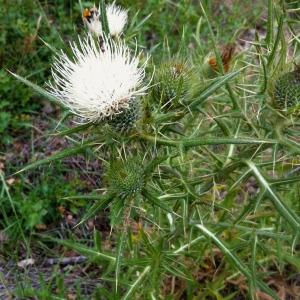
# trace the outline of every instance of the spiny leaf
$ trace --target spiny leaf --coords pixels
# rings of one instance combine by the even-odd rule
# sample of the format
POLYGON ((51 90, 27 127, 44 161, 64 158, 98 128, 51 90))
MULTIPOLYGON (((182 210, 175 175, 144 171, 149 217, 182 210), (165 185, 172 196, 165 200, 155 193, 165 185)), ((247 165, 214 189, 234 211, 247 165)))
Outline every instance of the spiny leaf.
POLYGON ((63 240, 59 239, 48 236, 45 238, 47 239, 79 252, 80 254, 84 255, 89 259, 93 261, 105 260, 106 261, 115 262, 116 258, 107 254, 106 253, 97 251, 91 248, 75 242, 68 240, 63 240))
POLYGON ((67 129, 63 131, 56 133, 52 134, 55 136, 67 136, 71 134, 78 133, 79 133, 88 129, 94 125, 91 123, 86 123, 88 124, 83 124, 75 127, 73 128, 67 129))
POLYGON ((299 218, 280 198, 273 190, 270 185, 261 173, 255 164, 251 161, 247 160, 246 163, 253 172, 256 177, 260 183, 262 187, 266 190, 273 204, 277 210, 280 215, 287 221, 296 232, 299 232, 300 228, 300 222, 299 218))
POLYGON ((45 97, 50 101, 61 106, 63 106, 63 105, 59 99, 55 97, 47 91, 41 87, 36 84, 33 83, 25 78, 10 71, 7 71, 13 76, 20 81, 31 88, 39 94, 40 94, 45 97))
POLYGON ((131 299, 133 298, 131 297, 133 293, 149 271, 150 271, 151 267, 149 266, 148 265, 138 277, 134 283, 133 283, 127 292, 122 299, 124 300, 131 299))
POLYGON ((207 87, 203 90, 201 92, 197 99, 195 100, 190 104, 189 103, 189 108, 192 109, 196 107, 204 101, 210 96, 217 90, 224 85, 230 80, 237 76, 239 74, 247 67, 245 67, 233 72, 229 73, 223 76, 218 78, 215 80, 207 87))
POLYGON ((46 164, 50 164, 48 163, 53 162, 82 152, 91 147, 95 146, 97 143, 89 141, 77 146, 59 152, 54 154, 51 156, 33 163, 26 166, 22 169, 15 173, 14 175, 23 172, 37 167, 46 164))
MULTIPOLYGON (((103 195, 95 196, 97 195, 84 196, 81 198, 78 199, 83 199, 96 200, 96 201, 93 205, 89 207, 87 211, 82 218, 82 220, 74 227, 77 227, 85 222, 89 219, 96 215, 100 210, 105 208, 112 200, 112 195, 108 194, 109 195, 103 195)), ((68 197, 74 199, 76 198, 74 197, 68 197)))
POLYGON ((273 299, 280 300, 274 291, 269 288, 265 283, 258 279, 254 277, 253 277, 251 272, 240 260, 216 235, 207 229, 207 228, 200 224, 197 224, 196 227, 201 230, 201 231, 206 237, 211 238, 213 242, 217 245, 224 254, 230 261, 245 277, 251 281, 255 282, 256 285, 263 291, 273 297, 273 299))

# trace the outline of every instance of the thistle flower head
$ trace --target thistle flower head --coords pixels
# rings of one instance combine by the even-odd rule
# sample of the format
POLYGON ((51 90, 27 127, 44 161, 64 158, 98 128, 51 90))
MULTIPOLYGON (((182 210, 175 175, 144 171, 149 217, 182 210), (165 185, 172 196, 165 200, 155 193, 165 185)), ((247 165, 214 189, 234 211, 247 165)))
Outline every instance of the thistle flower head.
POLYGON ((276 107, 284 111, 286 111, 291 108, 298 106, 300 102, 300 69, 298 65, 295 70, 290 72, 287 72, 278 77, 274 84, 273 97, 274 103, 276 107))
MULTIPOLYGON (((128 16, 127 10, 124 9, 119 6, 115 5, 115 1, 113 3, 107 6, 106 9, 107 18, 109 30, 111 36, 117 36, 122 33, 127 22, 128 16)), ((100 7, 98 10, 95 5, 92 9, 85 9, 83 12, 83 19, 88 28, 90 33, 95 35, 99 37, 99 36, 103 36, 103 32, 100 17, 100 7)))
POLYGON ((138 96, 145 94, 147 87, 142 85, 145 74, 145 64, 139 68, 139 58, 128 49, 122 41, 115 42, 111 40, 105 39, 101 49, 98 42, 89 34, 85 39, 79 39, 79 43, 71 43, 72 59, 70 59, 63 51, 57 56, 52 67, 52 74, 54 82, 50 84, 50 93, 56 97, 75 114, 87 122, 96 122, 108 118, 112 119, 116 115, 129 108, 131 102, 136 101, 138 96))
POLYGON ((153 89, 155 99, 159 101, 164 105, 171 106, 169 105, 175 104, 185 99, 188 93, 191 71, 186 62, 179 59, 175 59, 161 65, 156 72, 155 80, 156 84, 153 89))
POLYGON ((111 3, 113 4, 108 5, 106 9, 107 13, 107 17, 110 34, 113 36, 117 36, 121 34, 122 33, 127 22, 128 14, 127 10, 122 9, 120 6, 116 6, 115 3, 111 3))

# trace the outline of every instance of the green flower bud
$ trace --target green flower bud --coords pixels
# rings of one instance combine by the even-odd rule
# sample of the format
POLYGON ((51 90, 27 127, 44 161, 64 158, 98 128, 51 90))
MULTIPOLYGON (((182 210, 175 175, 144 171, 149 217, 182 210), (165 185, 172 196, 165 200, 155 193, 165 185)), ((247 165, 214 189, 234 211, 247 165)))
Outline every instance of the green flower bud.
POLYGON ((139 158, 133 157, 126 160, 116 160, 112 161, 109 167, 106 178, 109 186, 110 190, 125 198, 133 195, 141 191, 144 184, 144 169, 141 163, 139 158))
POLYGON ((156 72, 155 79, 155 83, 153 89, 153 93, 156 100, 161 102, 162 105, 169 104, 177 104, 186 98, 189 90, 190 71, 185 63, 173 61, 162 65, 156 72))
POLYGON ((300 103, 300 74, 299 70, 297 70, 290 72, 286 73, 280 77, 275 81, 273 97, 275 106, 283 110, 286 110, 294 107, 300 103))

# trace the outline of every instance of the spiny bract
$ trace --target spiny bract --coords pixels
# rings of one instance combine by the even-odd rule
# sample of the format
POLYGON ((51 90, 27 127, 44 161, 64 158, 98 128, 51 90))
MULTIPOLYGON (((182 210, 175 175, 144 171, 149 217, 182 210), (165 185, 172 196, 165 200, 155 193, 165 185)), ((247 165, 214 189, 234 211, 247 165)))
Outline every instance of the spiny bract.
POLYGON ((135 100, 134 100, 130 103, 128 108, 123 110, 120 114, 115 115, 115 117, 111 119, 108 120, 108 124, 110 124, 113 128, 114 129, 119 132, 127 132, 131 130, 134 126, 136 122, 139 118, 140 109, 139 102, 135 100))
POLYGON ((275 104, 278 108, 287 110, 285 109, 291 108, 295 106, 300 103, 300 74, 299 70, 297 70, 290 72, 286 73, 277 79, 275 83, 274 92, 274 98, 275 104))
POLYGON ((115 160, 111 162, 108 170, 106 174, 106 178, 108 182, 111 191, 116 193, 121 196, 125 198, 133 195, 141 190, 144 184, 144 169, 141 163, 139 158, 134 157, 123 160, 115 160))
POLYGON ((168 63, 164 64, 157 70, 155 78, 155 84, 153 90, 155 99, 158 101, 161 101, 162 105, 166 104, 170 105, 174 103, 175 104, 185 99, 188 93, 188 85, 189 81, 190 71, 187 65, 182 62, 173 61, 168 63))

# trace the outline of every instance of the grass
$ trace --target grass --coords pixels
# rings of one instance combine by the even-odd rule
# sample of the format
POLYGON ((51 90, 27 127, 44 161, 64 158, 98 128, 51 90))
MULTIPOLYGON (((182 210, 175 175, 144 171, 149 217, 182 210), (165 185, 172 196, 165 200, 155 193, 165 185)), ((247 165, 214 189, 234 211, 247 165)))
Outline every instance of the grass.
POLYGON ((53 60, 53 49, 66 49, 65 42, 85 32, 81 19, 81 5, 88 7, 94 3, 82 1, 13 1, 21 9, 13 11, 11 2, 0 0, 0 8, 5 16, 1 24, 0 77, 1 106, 0 119, 0 204, 0 247, 0 296, 21 299, 283 299, 296 299, 300 296, 299 273, 300 269, 299 250, 300 207, 299 162, 299 125, 297 111, 290 114, 276 109, 271 97, 276 79, 293 68, 292 61, 298 61, 299 27, 298 4, 293 1, 255 1, 249 5, 242 1, 117 1, 121 5, 129 8, 129 23, 124 39, 134 48, 135 44, 151 57, 147 71, 149 79, 155 68, 157 74, 170 62, 188 68, 187 85, 181 81, 176 87, 176 95, 171 104, 162 102, 171 83, 167 83, 158 98, 156 88, 160 83, 154 74, 154 86, 143 99, 144 114, 135 132, 124 135, 92 125, 74 126, 72 119, 43 88, 50 77, 50 67, 53 60), (119 191, 122 176, 134 176, 138 192, 126 198, 123 194, 129 183, 119 191), (235 53, 228 72, 221 58, 226 45, 236 43, 235 53), (125 162, 134 161, 123 169, 122 163, 111 166, 120 156, 125 162), (207 61, 214 57, 219 72, 213 71, 207 61), (14 77, 6 69, 18 75, 14 77))

